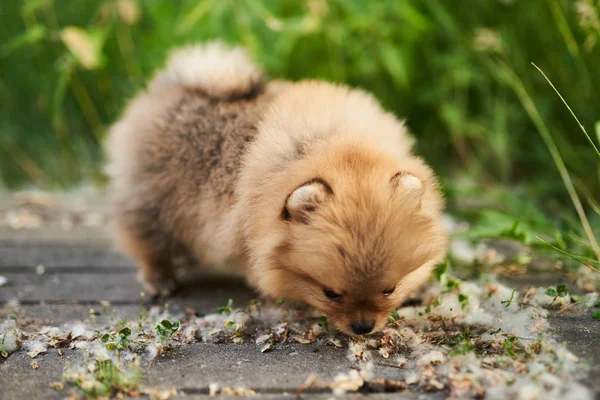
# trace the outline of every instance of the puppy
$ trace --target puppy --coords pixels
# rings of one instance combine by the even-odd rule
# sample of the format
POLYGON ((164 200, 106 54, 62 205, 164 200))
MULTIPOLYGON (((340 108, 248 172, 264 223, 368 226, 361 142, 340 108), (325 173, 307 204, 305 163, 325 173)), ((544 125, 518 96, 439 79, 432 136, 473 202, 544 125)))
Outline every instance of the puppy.
POLYGON ((412 153, 413 142, 404 125, 380 107, 374 98, 362 91, 319 81, 297 82, 267 81, 259 68, 251 62, 242 48, 229 48, 218 41, 178 49, 171 54, 165 69, 155 74, 146 91, 135 98, 112 129, 107 142, 110 189, 116 240, 122 249, 137 260, 147 289, 154 294, 169 294, 175 286, 174 255, 191 255, 201 264, 223 265, 232 260, 242 269, 249 283, 265 296, 305 302, 323 312, 334 327, 347 334, 364 334, 382 329, 391 313, 409 293, 427 280, 433 267, 445 257, 448 236, 439 219, 444 205, 437 181, 429 167, 412 153))

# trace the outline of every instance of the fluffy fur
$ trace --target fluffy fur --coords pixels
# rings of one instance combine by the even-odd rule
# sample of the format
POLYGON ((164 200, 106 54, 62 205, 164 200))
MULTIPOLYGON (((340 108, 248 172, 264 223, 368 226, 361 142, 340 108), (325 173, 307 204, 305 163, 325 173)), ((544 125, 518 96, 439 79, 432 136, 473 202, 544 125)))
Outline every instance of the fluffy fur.
POLYGON ((174 51, 165 69, 157 74, 146 91, 133 100, 111 132, 108 143, 108 166, 117 242, 138 261, 147 287, 154 293, 168 293, 174 286, 173 256, 184 254, 204 264, 223 265, 232 259, 241 265, 250 284, 265 296, 303 301, 325 313, 336 328, 349 334, 381 329, 390 313, 411 292, 427 279, 433 266, 444 258, 448 239, 439 217, 444 206, 433 171, 412 153, 413 142, 402 123, 381 108, 374 98, 359 90, 322 82, 268 82, 241 49, 229 49, 218 42, 174 51))

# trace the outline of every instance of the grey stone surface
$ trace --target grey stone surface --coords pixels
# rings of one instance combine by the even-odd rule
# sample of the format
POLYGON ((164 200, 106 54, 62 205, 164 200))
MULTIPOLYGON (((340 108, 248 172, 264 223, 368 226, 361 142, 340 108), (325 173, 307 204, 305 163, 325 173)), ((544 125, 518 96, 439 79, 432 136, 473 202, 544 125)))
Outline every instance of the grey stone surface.
POLYGON ((105 316, 103 307, 99 304, 91 305, 67 304, 37 304, 35 305, 0 306, 0 320, 2 320, 10 314, 14 314, 17 318, 18 325, 22 330, 31 331, 37 327, 48 326, 59 326, 73 322, 78 321, 95 326, 104 326, 107 322, 107 318, 111 318, 118 319, 122 317, 131 320, 136 320, 143 308, 139 305, 120 305, 107 307, 105 316))
MULTIPOLYGON (((200 396, 206 394, 211 383, 217 383, 222 386, 251 388, 270 398, 277 398, 284 393, 295 393, 296 388, 303 384, 310 373, 317 373, 319 380, 331 380, 338 372, 347 372, 352 365, 346 356, 346 350, 320 344, 301 345, 297 344, 289 344, 268 353, 261 353, 259 346, 252 343, 242 345, 228 344, 211 344, 197 343, 176 348, 152 361, 144 361, 142 365, 144 372, 141 384, 154 387, 176 387, 181 392, 200 396)), ((4 389, 2 398, 56 398, 56 391, 49 386, 50 382, 60 381, 67 362, 77 365, 83 362, 82 352, 65 349, 61 358, 56 349, 49 349, 48 353, 38 355, 35 359, 39 366, 38 370, 31 368, 32 359, 23 352, 17 352, 0 364, 0 387, 4 389)), ((402 394, 394 394, 391 398, 416 398, 415 394, 407 391, 402 394)), ((304 398, 322 397, 308 390, 304 398)), ((428 398, 439 398, 439 393, 428 398)), ((379 377, 383 373, 376 372, 379 377)), ((357 399, 364 397, 359 395, 357 399)))
POLYGON ((0 361, 0 386, 2 389, 1 399, 61 399, 65 398, 66 390, 60 393, 49 386, 51 382, 61 382, 66 361, 77 362, 79 359, 79 355, 73 351, 64 351, 63 358, 59 357, 56 349, 50 349, 48 354, 39 354, 35 359, 40 368, 34 370, 31 366, 32 359, 23 352, 19 352, 12 354, 9 358, 4 361, 0 361))
POLYGON ((17 300, 24 305, 36 305, 41 303, 52 304, 83 304, 97 307, 101 302, 108 301, 112 306, 125 305, 162 305, 166 303, 175 311, 185 306, 195 310, 199 314, 214 312, 218 306, 226 304, 229 298, 233 298, 234 304, 246 304, 257 295, 244 284, 243 280, 220 277, 212 275, 202 276, 197 276, 181 284, 176 294, 167 300, 153 299, 148 296, 141 296, 144 287, 138 283, 135 272, 119 273, 68 273, 46 274, 39 276, 34 273, 19 274, 13 273, 3 274, 0 268, 0 274, 8 279, 8 284, 0 289, 0 305, 7 303, 12 300, 17 300))
POLYGON ((0 303, 15 299, 25 303, 34 303, 44 301, 51 302, 94 303, 102 300, 117 303, 134 303, 140 301, 140 292, 142 288, 136 280, 134 271, 126 274, 106 273, 89 273, 69 274, 63 273, 38 275, 34 273, 25 274, 13 273, 2 274, 8 279, 8 284, 1 289, 0 296, 0 303))
POLYGON ((600 321, 596 320, 592 318, 592 311, 584 313, 566 313, 551 315, 549 319, 552 328, 559 340, 567 343, 567 347, 575 354, 590 364, 591 369, 589 377, 587 381, 588 385, 593 388, 600 398, 600 321))
POLYGON ((109 248, 103 246, 55 244, 28 242, 29 243, 5 242, 0 242, 0 268, 5 269, 9 268, 18 269, 23 269, 34 268, 42 264, 47 270, 57 269, 89 267, 88 266, 127 269, 134 269, 134 262, 109 248))
POLYGON ((346 356, 346 350, 320 344, 303 345, 291 344, 267 353, 261 353, 260 347, 253 343, 241 345, 197 344, 183 346, 166 355, 146 364, 144 381, 155 385, 164 386, 171 385, 182 388, 203 388, 212 383, 235 387, 242 386, 262 389, 275 388, 285 390, 294 390, 303 383, 311 373, 316 373, 320 379, 332 379, 334 375, 340 372, 346 372, 351 365, 346 356))

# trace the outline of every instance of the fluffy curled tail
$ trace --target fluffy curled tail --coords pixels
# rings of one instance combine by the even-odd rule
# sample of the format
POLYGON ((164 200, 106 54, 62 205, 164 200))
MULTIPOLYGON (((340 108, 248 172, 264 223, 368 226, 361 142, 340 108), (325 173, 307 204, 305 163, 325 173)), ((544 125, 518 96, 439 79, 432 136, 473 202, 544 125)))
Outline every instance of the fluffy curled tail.
POLYGON ((175 86, 182 86, 187 88, 200 90, 209 97, 220 99, 230 99, 248 96, 257 91, 263 86, 264 78, 262 70, 253 63, 245 50, 239 47, 230 47, 219 41, 214 41, 203 44, 191 45, 174 50, 170 54, 165 68, 157 73, 149 85, 151 91, 157 89, 175 86))

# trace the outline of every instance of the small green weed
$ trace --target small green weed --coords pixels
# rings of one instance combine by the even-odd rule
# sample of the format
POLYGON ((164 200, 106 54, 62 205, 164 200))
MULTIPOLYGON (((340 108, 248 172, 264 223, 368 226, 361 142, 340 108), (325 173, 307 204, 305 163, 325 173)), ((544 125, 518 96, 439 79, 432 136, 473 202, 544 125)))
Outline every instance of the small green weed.
POLYGON ((568 296, 569 294, 565 284, 560 284, 553 288, 548 288, 544 293, 549 296, 553 296, 554 297, 550 305, 554 304, 554 303, 557 299, 559 297, 563 298, 568 296))
POLYGON ((523 345, 519 342, 517 337, 513 336, 507 336, 503 343, 503 347, 505 351, 505 353, 512 357, 517 357, 516 353, 523 350, 523 345))
POLYGON ((126 370, 123 366, 117 365, 110 360, 97 360, 90 369, 92 376, 90 377, 84 374, 74 374, 70 367, 67 367, 67 372, 63 376, 63 380, 72 383, 76 387, 83 392, 86 398, 96 399, 102 397, 113 397, 118 395, 127 394, 134 391, 139 387, 141 380, 141 372, 138 361, 128 364, 126 370))
POLYGON ((453 357, 459 355, 463 355, 474 350, 475 348, 474 344, 470 342, 463 342, 461 346, 454 349, 449 353, 448 354, 449 357, 453 357))
POLYGON ((470 305, 469 298, 468 296, 461 293, 459 294, 458 295, 458 299, 462 309, 464 309, 468 306, 470 305))
POLYGON ((178 330, 181 324, 179 320, 172 322, 166 319, 161 321, 158 325, 156 325, 155 329, 159 338, 163 342, 168 342, 176 331, 178 330))
POLYGON ((318 325, 322 328, 326 330, 328 329, 328 321, 326 316, 321 316, 319 319, 318 325))
POLYGON ((227 328, 231 328, 235 325, 235 321, 231 320, 228 320, 224 321, 224 326, 227 328))
POLYGON ((501 301, 501 304, 504 304, 507 309, 511 304, 514 299, 515 291, 515 289, 513 289, 510 298, 507 300, 505 300, 501 301))
POLYGON ((254 312, 256 312, 260 315, 262 304, 259 300, 253 299, 252 299, 249 303, 247 307, 245 308, 245 312, 250 315, 254 312))
POLYGON ((446 284, 447 274, 449 263, 448 259, 445 259, 447 260, 443 263, 437 265, 434 271, 434 275, 435 277, 440 283, 443 287, 446 284))
POLYGON ((399 314, 397 309, 394 309, 391 313, 388 319, 389 324, 390 323, 393 323, 399 320, 400 318, 399 314))
POLYGON ((459 355, 463 355, 471 351, 475 350, 475 346, 471 341, 471 333, 470 328, 466 328, 464 333, 460 333, 456 335, 455 339, 447 342, 448 345, 452 347, 457 347, 451 351, 447 356, 452 357, 459 355))
POLYGON ((229 298, 227 303, 225 306, 219 307, 217 309, 217 313, 229 315, 232 311, 233 300, 230 298, 229 298))
POLYGON ((449 258, 444 263, 437 265, 434 271, 434 276, 439 282, 441 287, 445 287, 445 293, 451 292, 456 290, 460 287, 461 281, 460 279, 452 278, 449 273, 450 265, 449 258))
POLYGON ((131 335, 131 331, 129 327, 124 327, 117 332, 119 333, 113 334, 105 333, 100 339, 102 343, 104 343, 109 351, 120 350, 127 348, 129 341, 129 336, 131 335))

